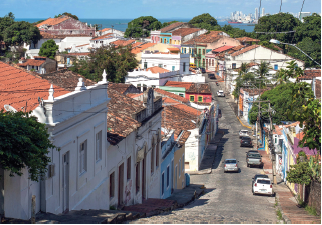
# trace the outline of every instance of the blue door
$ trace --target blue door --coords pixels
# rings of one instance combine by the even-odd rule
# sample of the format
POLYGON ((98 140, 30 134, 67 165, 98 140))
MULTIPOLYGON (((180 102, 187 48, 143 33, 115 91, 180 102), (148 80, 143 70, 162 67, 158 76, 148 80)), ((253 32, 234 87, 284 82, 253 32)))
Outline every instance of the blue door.
POLYGON ((70 58, 67 58, 67 65, 70 65, 70 58))

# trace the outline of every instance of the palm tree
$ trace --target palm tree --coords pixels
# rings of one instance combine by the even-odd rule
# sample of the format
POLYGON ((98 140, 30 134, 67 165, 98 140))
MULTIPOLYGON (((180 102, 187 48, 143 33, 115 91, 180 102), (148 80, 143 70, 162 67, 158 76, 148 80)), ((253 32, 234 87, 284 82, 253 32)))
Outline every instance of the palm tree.
POLYGON ((259 77, 260 81, 261 81, 260 84, 261 87, 265 87, 265 85, 267 81, 266 77, 268 73, 272 68, 269 64, 270 63, 268 63, 264 61, 260 61, 262 62, 258 65, 258 69, 255 70, 255 74, 259 77))

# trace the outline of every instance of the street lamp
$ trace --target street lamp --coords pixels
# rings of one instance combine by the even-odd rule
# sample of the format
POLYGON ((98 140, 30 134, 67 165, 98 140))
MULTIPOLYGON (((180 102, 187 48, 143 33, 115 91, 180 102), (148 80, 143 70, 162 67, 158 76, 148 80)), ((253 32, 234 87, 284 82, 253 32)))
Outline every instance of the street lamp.
POLYGON ((271 39, 270 42, 270 43, 277 44, 281 44, 290 45, 298 49, 299 50, 313 61, 317 64, 321 66, 320 64, 313 59, 299 48, 294 44, 286 43, 282 43, 279 41, 275 39, 271 39))

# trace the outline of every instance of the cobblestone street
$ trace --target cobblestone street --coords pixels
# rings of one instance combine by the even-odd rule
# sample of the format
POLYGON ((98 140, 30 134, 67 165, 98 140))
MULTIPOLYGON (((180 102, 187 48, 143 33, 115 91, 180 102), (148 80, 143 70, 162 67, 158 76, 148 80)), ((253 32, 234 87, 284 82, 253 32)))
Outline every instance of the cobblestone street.
POLYGON ((251 185, 252 177, 256 174, 264 173, 261 168, 247 168, 245 158, 246 153, 250 148, 240 147, 240 140, 238 135, 239 129, 246 129, 239 122, 232 110, 226 101, 227 96, 220 98, 214 95, 220 88, 215 85, 215 82, 210 82, 213 94, 215 99, 219 105, 222 112, 222 117, 219 121, 219 132, 225 132, 218 146, 214 163, 210 174, 196 175, 191 175, 191 183, 198 184, 204 184, 206 188, 205 194, 188 205, 183 208, 177 209, 171 212, 129 222, 141 224, 144 223, 166 223, 173 224, 177 223, 181 224, 194 223, 209 223, 213 224, 220 223, 244 223, 251 224, 264 223, 266 224, 277 223, 277 218, 274 206, 275 202, 275 197, 253 195, 251 191, 251 185), (229 158, 234 158, 238 160, 240 169, 239 173, 224 173, 223 160, 229 158))

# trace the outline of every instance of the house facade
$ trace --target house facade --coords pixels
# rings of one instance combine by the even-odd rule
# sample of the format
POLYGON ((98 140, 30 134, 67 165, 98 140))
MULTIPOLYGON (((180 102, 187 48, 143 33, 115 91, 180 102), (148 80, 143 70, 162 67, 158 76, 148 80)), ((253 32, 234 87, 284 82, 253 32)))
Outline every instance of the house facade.
POLYGON ((52 72, 57 70, 57 63, 55 60, 45 57, 38 56, 34 56, 34 59, 28 59, 22 58, 19 60, 19 64, 16 64, 19 66, 29 71, 31 70, 36 72, 37 73, 44 74, 52 72))

